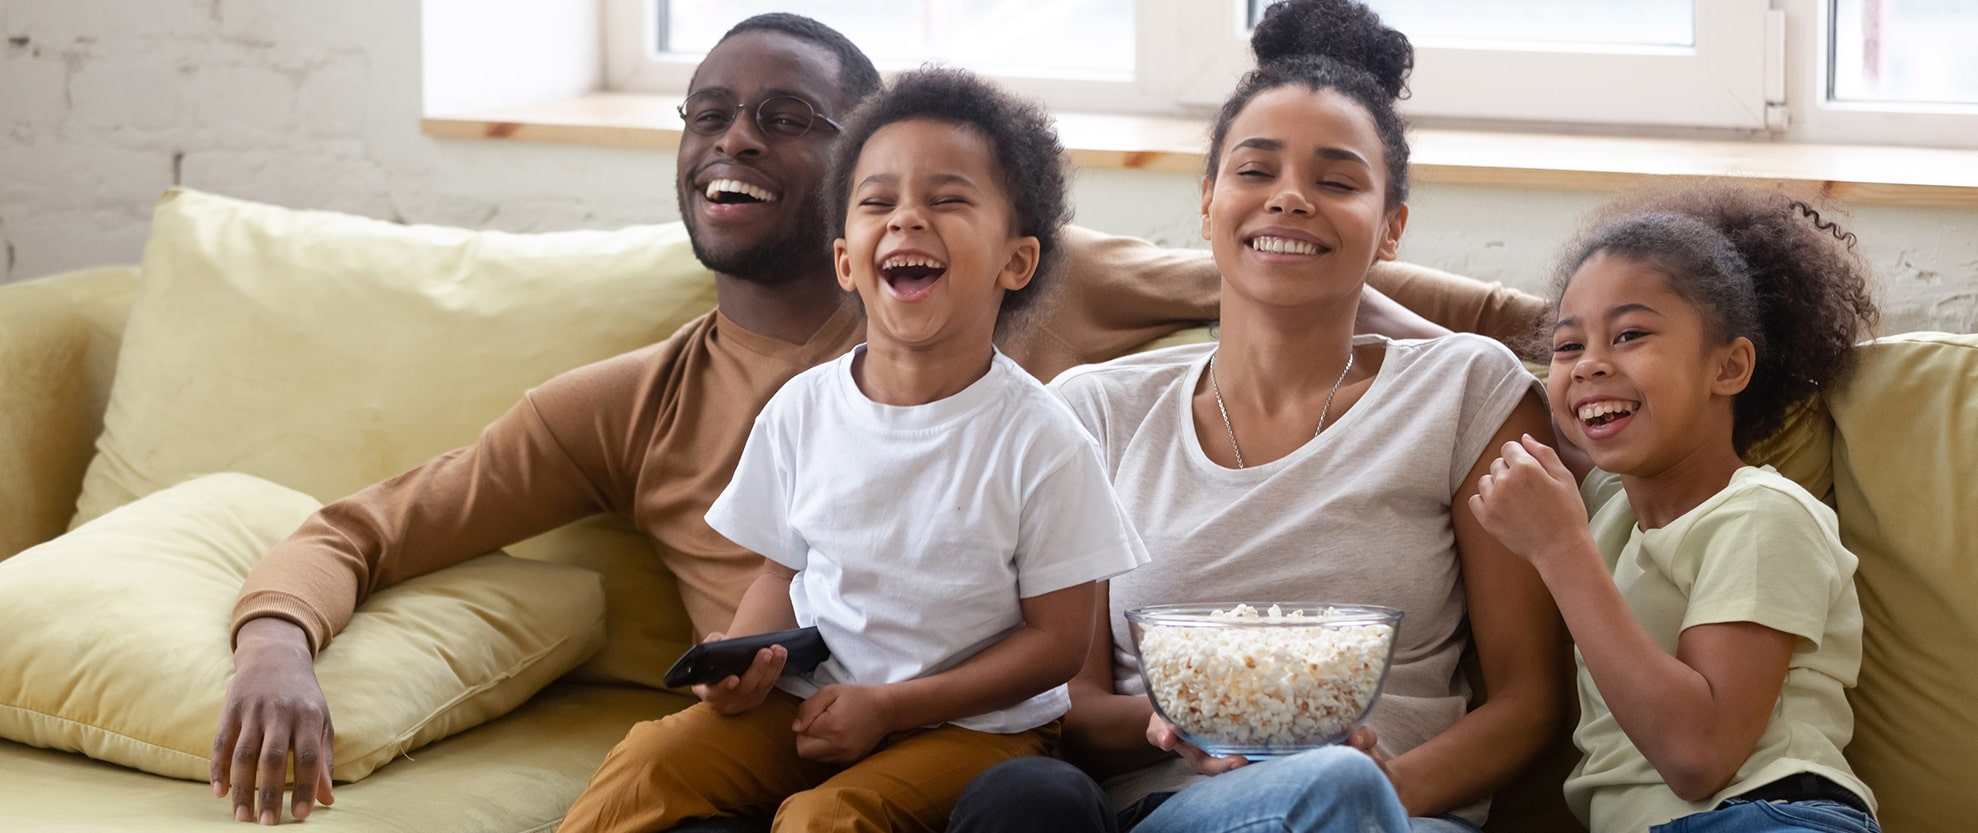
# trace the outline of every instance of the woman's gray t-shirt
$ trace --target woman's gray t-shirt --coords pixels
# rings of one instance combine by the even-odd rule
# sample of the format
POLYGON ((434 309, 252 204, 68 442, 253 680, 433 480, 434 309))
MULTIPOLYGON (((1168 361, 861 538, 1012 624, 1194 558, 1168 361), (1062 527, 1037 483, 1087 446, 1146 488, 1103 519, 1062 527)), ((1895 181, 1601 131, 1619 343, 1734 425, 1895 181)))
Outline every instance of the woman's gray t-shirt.
MULTIPOLYGON (((1543 388, 1504 346, 1485 337, 1460 334, 1429 340, 1391 340, 1375 335, 1357 336, 1355 345, 1384 348, 1384 359, 1367 393, 1317 437, 1281 459, 1241 469, 1225 468, 1205 456, 1189 405, 1215 345, 1186 345, 1068 370, 1051 384, 1100 443, 1106 468, 1153 561, 1110 582, 1115 688, 1119 693, 1144 694, 1122 611, 1151 604, 1301 601, 1380 604, 1405 611, 1382 698, 1369 719, 1386 754, 1399 755, 1444 731, 1465 713, 1470 690, 1458 666, 1468 638, 1464 592, 1451 517, 1451 498, 1522 397, 1543 388)), ((1184 765, 1170 761, 1108 783, 1117 803, 1130 802, 1149 792, 1176 790, 1194 778, 1184 765)), ((1458 813, 1479 822, 1487 809, 1485 801, 1458 813)))

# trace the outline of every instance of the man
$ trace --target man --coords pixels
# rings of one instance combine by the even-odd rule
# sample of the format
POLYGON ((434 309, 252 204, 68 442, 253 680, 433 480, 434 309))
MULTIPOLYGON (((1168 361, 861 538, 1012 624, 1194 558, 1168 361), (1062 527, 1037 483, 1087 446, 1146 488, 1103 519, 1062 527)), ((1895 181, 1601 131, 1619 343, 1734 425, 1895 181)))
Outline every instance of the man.
MULTIPOLYGON (((724 629, 761 559, 712 532, 704 514, 732 473, 754 416, 782 383, 810 365, 834 358, 862 340, 863 323, 840 299, 820 194, 828 152, 843 116, 880 84, 870 60, 839 33, 805 17, 770 13, 741 22, 712 49, 692 81, 677 163, 677 197, 697 256, 715 275, 718 308, 661 343, 566 373, 533 390, 476 442, 326 507, 265 558, 249 577, 233 614, 236 674, 229 688, 211 759, 215 795, 231 792, 235 820, 278 824, 285 773, 294 764, 293 815, 305 819, 318 801, 330 803, 331 722, 312 659, 349 620, 353 609, 377 590, 603 511, 624 514, 649 537, 678 582, 697 635, 724 629)), ((1214 317, 1219 280, 1206 252, 1177 252, 1072 229, 1061 295, 1040 321, 1001 345, 1029 371, 1046 379, 1072 364, 1107 358, 1181 326, 1214 317)), ((1432 326, 1372 292, 1362 324, 1399 334, 1432 326)), ((1454 325, 1498 312, 1507 295, 1478 290, 1471 301, 1448 307, 1454 325)))
MULTIPOLYGON (((286 767, 294 763, 293 815, 306 819, 317 800, 330 801, 331 717, 313 672, 313 656, 348 622, 353 608, 381 587, 458 562, 593 514, 619 511, 650 536, 678 580, 697 634, 723 629, 761 560, 707 528, 705 510, 731 476, 753 417, 784 381, 809 366, 836 357, 862 340, 863 323, 840 299, 820 194, 828 153, 844 114, 880 84, 874 66, 842 34, 795 15, 764 15, 742 22, 711 51, 693 81, 676 169, 680 206, 698 258, 715 273, 718 309, 662 343, 565 374, 536 389, 471 445, 327 507, 268 555, 248 579, 234 613, 236 667, 213 752, 212 779, 216 794, 231 788, 236 820, 277 823, 286 767)), ((1068 271, 1097 284, 1073 291, 1008 351, 1040 376, 1107 355, 1214 314, 1216 277, 1207 259, 1081 232, 1068 271), (1099 266, 1114 251, 1136 252, 1132 269, 1099 266)))

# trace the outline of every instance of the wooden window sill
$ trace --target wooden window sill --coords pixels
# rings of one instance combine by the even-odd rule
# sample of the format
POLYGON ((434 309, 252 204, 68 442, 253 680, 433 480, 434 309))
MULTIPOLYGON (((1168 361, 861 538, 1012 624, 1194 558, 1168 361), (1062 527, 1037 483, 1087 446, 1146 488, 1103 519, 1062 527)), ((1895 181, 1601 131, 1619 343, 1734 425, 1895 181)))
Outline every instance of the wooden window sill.
MULTIPOLYGON (((1660 139, 1419 129, 1410 132, 1416 182, 1525 188, 1610 190, 1661 177, 1730 177, 1783 182, 1794 188, 1848 202, 1978 209, 1978 151, 1925 148, 1660 139)), ((662 149, 676 149, 681 129, 671 96, 595 93, 571 99, 450 116, 429 116, 422 120, 422 133, 436 138, 498 140, 662 149)), ((1081 167, 1199 173, 1207 131, 1204 121, 1184 118, 1089 114, 1059 114, 1060 131, 1074 163, 1081 167)))

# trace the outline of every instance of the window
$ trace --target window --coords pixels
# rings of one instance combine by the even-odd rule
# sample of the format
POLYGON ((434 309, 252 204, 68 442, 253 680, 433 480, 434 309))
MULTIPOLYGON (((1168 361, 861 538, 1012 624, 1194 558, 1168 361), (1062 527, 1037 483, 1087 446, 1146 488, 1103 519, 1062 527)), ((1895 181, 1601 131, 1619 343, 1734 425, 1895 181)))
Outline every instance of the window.
POLYGON ((1965 0, 1837 0, 1830 23, 1832 48, 1829 97, 1834 101, 1851 103, 1978 104, 1978 32, 1978 4, 1965 0))
MULTIPOLYGON (((1768 105, 1783 101, 1783 65, 1767 40, 1768 0, 1368 0, 1385 21, 1409 34, 1418 54, 1404 111, 1417 121, 1681 126, 1760 131, 1779 119, 1768 105)), ((1251 0, 1253 13, 1267 2, 1251 0)))
MULTIPOLYGON (((1391 24, 1411 34, 1418 60, 1403 110, 1419 125, 1583 130, 1701 130, 1818 141, 1863 141, 1978 146, 1978 36, 1978 0, 1366 0, 1391 24)), ((931 60, 972 68, 1059 109, 1202 115, 1221 102, 1248 65, 1247 30, 1269 0, 815 0, 801 10, 845 32, 885 70, 900 70, 931 60)), ((675 93, 685 89, 694 64, 730 25, 748 15, 791 8, 785 0, 606 0, 607 80, 613 89, 675 93)))
MULTIPOLYGON (((1155 112, 1173 109, 1173 96, 1144 83, 1154 72, 1140 66, 1140 57, 1151 53, 1146 37, 1155 31, 1145 7, 1181 3, 1187 0, 1022 0, 819 0, 802 4, 799 12, 836 28, 865 50, 882 71, 898 71, 934 61, 987 73, 1017 91, 1065 109, 1155 112)), ((613 89, 674 93, 687 89, 693 66, 732 24, 756 14, 794 9, 787 0, 607 0, 607 81, 613 89)), ((1172 50, 1154 44, 1153 52, 1172 50)))
MULTIPOLYGON (((1134 77, 1134 0, 996 0, 992 2, 943 2, 877 3, 866 0, 824 0, 803 5, 803 14, 823 20, 844 33, 880 65, 891 69, 915 66, 932 59, 999 75, 1078 78, 1129 81, 1134 77)), ((787 0, 749 0, 721 2, 675 0, 659 3, 653 20, 659 51, 703 55, 735 21, 760 13, 791 9, 787 0)))
POLYGON ((1814 141, 1916 144, 1978 148, 1978 50, 1978 0, 1780 0, 1794 24, 1793 42, 1813 45, 1792 55, 1792 138, 1814 141))

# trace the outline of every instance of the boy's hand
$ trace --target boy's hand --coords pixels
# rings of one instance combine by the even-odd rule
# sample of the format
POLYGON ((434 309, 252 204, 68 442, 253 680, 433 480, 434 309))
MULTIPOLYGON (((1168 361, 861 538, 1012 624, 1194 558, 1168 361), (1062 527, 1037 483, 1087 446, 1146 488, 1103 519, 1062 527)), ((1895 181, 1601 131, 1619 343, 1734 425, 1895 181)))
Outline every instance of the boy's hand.
POLYGON ((1576 479, 1552 449, 1525 434, 1520 441, 1504 444, 1501 457, 1491 464, 1489 473, 1479 480, 1477 494, 1470 498, 1470 509, 1485 529, 1516 554, 1537 566, 1553 556, 1590 546, 1586 512, 1580 497, 1576 479))
POLYGON ((797 733, 797 752, 803 759, 848 764, 858 761, 875 749, 888 732, 885 699, 876 686, 830 685, 800 704, 792 729, 797 733))
MULTIPOLYGON (((787 650, 781 645, 772 645, 758 651, 747 671, 738 676, 732 675, 714 683, 698 684, 691 687, 694 694, 717 712, 724 715, 736 715, 750 710, 760 705, 774 688, 787 659, 787 650)), ((705 641, 714 641, 724 638, 722 633, 710 633, 705 641)))
POLYGON ((1247 765, 1248 759, 1240 755, 1224 756, 1215 756, 1182 739, 1173 725, 1156 713, 1150 716, 1147 732, 1147 738, 1150 744, 1165 751, 1177 752, 1196 774, 1216 775, 1247 765))

